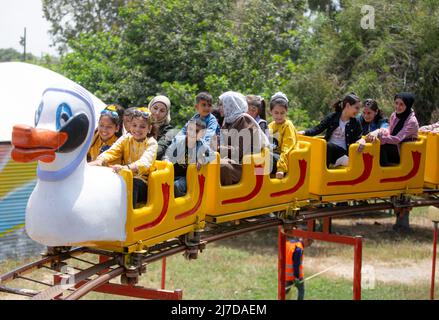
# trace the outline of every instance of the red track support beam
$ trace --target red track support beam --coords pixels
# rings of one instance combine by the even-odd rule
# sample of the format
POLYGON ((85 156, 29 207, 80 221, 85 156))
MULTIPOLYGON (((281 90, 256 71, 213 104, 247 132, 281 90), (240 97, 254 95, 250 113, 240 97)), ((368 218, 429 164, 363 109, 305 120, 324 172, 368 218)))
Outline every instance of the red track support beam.
POLYGON ((178 289, 174 291, 155 289, 151 289, 135 286, 123 285, 111 283, 107 283, 100 286, 94 289, 95 292, 132 297, 146 299, 174 300, 182 300, 182 290, 178 289))
POLYGON ((435 292, 435 279, 436 259, 437 250, 438 234, 438 225, 439 221, 433 221, 434 225, 434 236, 433 249, 432 268, 431 286, 430 295, 430 299, 433 300, 434 300, 435 292))
POLYGON ((162 262, 162 272, 161 285, 161 289, 163 290, 165 289, 166 275, 166 257, 163 257, 162 262))
POLYGON ((315 231, 315 221, 313 218, 312 220, 308 220, 307 225, 307 230, 310 231, 315 231))
POLYGON ((361 300, 361 279, 362 257, 362 238, 358 236, 356 238, 355 236, 354 253, 354 266, 353 287, 353 299, 356 300, 361 300))
POLYGON ((323 232, 328 234, 331 233, 331 227, 332 221, 331 217, 327 217, 323 218, 323 232))
POLYGON ((283 231, 283 229, 280 225, 278 228, 278 300, 285 300, 286 293, 285 292, 286 288, 285 284, 286 280, 286 265, 285 267, 286 261, 286 236, 283 231))

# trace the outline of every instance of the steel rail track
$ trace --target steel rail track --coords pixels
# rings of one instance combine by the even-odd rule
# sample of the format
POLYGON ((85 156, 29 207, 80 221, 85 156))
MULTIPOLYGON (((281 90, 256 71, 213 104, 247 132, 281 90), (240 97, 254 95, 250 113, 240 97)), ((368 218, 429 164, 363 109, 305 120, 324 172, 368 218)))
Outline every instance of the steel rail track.
MULTIPOLYGON (((128 272, 123 265, 123 254, 93 248, 79 247, 69 251, 46 257, 16 269, 0 276, 0 292, 22 295, 34 299, 60 299, 73 300, 78 299, 111 280, 128 272), (96 264, 92 263, 91 267, 72 275, 63 274, 66 283, 52 285, 47 289, 39 292, 31 289, 21 289, 8 287, 3 284, 16 279, 23 279, 23 275, 44 267, 54 271, 59 271, 52 268, 48 268, 47 265, 56 262, 61 262, 85 253, 107 256, 110 260, 96 264), (60 296, 67 291, 74 291, 64 298, 60 296), (90 278, 97 275, 95 279, 90 278)), ((294 215, 283 220, 276 217, 270 218, 253 217, 241 220, 239 225, 231 226, 220 224, 210 230, 200 232, 200 242, 207 244, 227 238, 258 230, 271 228, 282 225, 291 227, 305 221, 330 217, 337 217, 359 213, 373 212, 397 208, 408 208, 433 205, 439 207, 439 198, 430 198, 428 199, 413 200, 396 204, 388 201, 381 203, 341 207, 303 208, 294 215)), ((178 240, 171 240, 149 248, 148 253, 142 255, 141 264, 143 266, 166 257, 187 251, 191 246, 178 240)), ((194 243, 193 247, 197 250, 198 245, 194 243)), ((34 281, 27 277, 25 280, 34 281)), ((38 280, 33 280, 38 283, 38 280)))

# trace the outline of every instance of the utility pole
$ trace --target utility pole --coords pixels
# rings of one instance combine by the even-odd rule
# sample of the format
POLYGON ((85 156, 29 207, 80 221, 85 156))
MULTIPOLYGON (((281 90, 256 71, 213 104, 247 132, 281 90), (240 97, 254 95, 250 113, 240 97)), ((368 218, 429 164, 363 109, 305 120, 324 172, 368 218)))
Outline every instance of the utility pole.
POLYGON ((26 40, 27 42, 26 35, 26 26, 24 29, 24 36, 22 37, 20 37, 20 45, 23 46, 23 60, 25 63, 26 59, 26 40))

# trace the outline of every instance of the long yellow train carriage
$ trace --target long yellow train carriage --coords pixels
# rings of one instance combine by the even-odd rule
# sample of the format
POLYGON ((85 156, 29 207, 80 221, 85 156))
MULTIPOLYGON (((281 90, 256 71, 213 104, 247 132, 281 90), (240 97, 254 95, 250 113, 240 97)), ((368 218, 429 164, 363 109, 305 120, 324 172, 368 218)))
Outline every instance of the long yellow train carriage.
POLYGON ((35 213, 30 218, 38 236, 47 232, 47 242, 55 245, 99 247, 108 250, 126 253, 141 252, 152 246, 170 239, 185 235, 192 235, 203 230, 207 221, 219 224, 274 212, 296 212, 304 207, 332 202, 342 202, 352 200, 417 195, 423 193, 424 187, 437 189, 439 182, 438 162, 439 154, 439 136, 435 134, 420 135, 417 141, 403 143, 401 150, 401 164, 390 167, 379 166, 380 145, 368 143, 362 153, 356 152, 357 144, 350 145, 348 167, 332 169, 326 168, 326 141, 322 139, 299 136, 298 147, 289 154, 289 173, 282 179, 270 178, 268 150, 264 149, 261 154, 245 155, 241 181, 235 185, 225 186, 220 185, 219 153, 216 162, 204 166, 198 172, 193 164, 187 170, 188 193, 175 199, 173 165, 167 162, 156 161, 150 171, 148 185, 148 202, 139 208, 132 208, 132 172, 122 170, 121 177, 114 175, 109 168, 91 168, 85 164, 84 152, 94 129, 93 105, 82 89, 49 88, 43 96, 43 101, 37 110, 36 127, 15 128, 16 159, 41 160, 38 168, 39 182, 30 200, 35 213), (46 199, 37 199, 42 194, 63 210, 71 210, 69 215, 53 217, 44 212, 46 199), (43 228, 42 221, 49 221, 56 226, 70 219, 70 223, 61 230, 43 228), (87 235, 87 240, 81 242, 72 231, 68 239, 69 229, 76 228, 87 235), (64 192, 70 205, 68 208, 52 194, 59 191, 64 192), (51 137, 50 145, 44 146, 40 135, 51 137), (95 201, 101 207, 95 211, 89 205, 95 201), (105 216, 108 212, 120 210, 106 220, 105 216), (93 236, 95 230, 101 232, 100 238, 93 236), (88 215, 81 215, 81 211, 89 210, 88 215), (45 214, 45 220, 40 219, 40 214, 45 214), (82 129, 81 135, 73 129, 82 129), (115 235, 110 242, 108 234, 115 235), (120 227, 112 229, 117 222, 120 227), (90 219, 90 225, 85 220, 90 219), (50 165, 51 161, 57 165, 50 165))
MULTIPOLYGON (((109 250, 128 252, 138 251, 163 241, 185 234, 202 230, 207 220, 220 223, 293 208, 304 207, 310 204, 377 198, 389 198, 393 196, 422 194, 424 186, 436 188, 439 184, 439 177, 437 168, 439 153, 439 133, 419 137, 418 141, 404 143, 401 150, 401 164, 391 167, 380 167, 379 162, 380 147, 378 143, 366 145, 363 153, 357 153, 355 144, 350 147, 350 165, 344 168, 327 169, 325 155, 326 141, 319 138, 300 137, 299 148, 291 152, 289 159, 291 173, 281 180, 272 178, 267 174, 263 174, 264 158, 263 154, 248 156, 252 160, 243 165, 243 176, 237 185, 223 186, 219 183, 219 164, 208 164, 197 173, 194 164, 190 166, 187 174, 188 184, 188 192, 184 197, 174 198, 173 191, 173 168, 171 164, 160 161, 155 162, 154 169, 149 178, 148 199, 153 199, 138 209, 132 209, 130 193, 127 194, 127 219, 126 230, 127 238, 126 242, 79 243, 75 245, 97 246, 109 250), (436 147, 426 148, 431 145, 436 147)), ((129 191, 132 178, 130 171, 122 172, 129 191)))

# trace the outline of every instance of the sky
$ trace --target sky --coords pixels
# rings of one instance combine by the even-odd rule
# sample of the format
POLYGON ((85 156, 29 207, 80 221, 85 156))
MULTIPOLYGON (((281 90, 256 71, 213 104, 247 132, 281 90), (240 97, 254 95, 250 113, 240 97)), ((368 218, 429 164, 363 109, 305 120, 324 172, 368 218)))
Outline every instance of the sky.
POLYGON ((23 48, 19 43, 20 39, 23 35, 25 26, 27 34, 27 52, 39 57, 45 53, 53 55, 58 55, 55 49, 49 46, 52 41, 48 32, 50 25, 43 16, 42 5, 41 0, 0 0, 0 48, 13 48, 22 53, 23 48))

